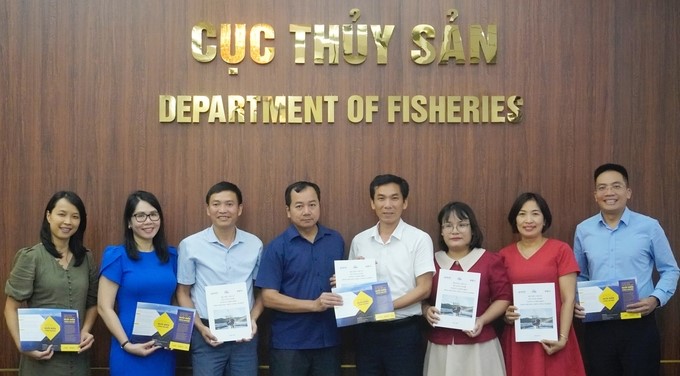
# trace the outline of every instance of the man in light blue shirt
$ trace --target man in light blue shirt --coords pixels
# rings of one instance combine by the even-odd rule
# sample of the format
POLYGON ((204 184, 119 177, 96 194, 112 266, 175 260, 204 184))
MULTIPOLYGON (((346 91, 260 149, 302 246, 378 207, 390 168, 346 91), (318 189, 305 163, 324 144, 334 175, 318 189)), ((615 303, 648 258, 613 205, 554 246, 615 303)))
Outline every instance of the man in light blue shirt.
POLYGON ((236 227, 238 219, 242 213, 243 207, 241 191, 234 183, 220 182, 211 187, 206 196, 207 214, 211 218, 212 226, 188 237, 180 242, 178 251, 177 300, 181 306, 195 308, 197 315, 191 345, 193 375, 257 375, 258 370, 256 322, 263 310, 262 298, 254 290, 254 280, 257 275, 263 244, 259 238, 236 227), (211 332, 209 326, 205 287, 213 285, 230 284, 245 281, 248 291, 253 337, 234 342, 219 342, 211 332))
MULTIPOLYGON (((574 252, 581 271, 578 280, 618 280, 636 278, 640 301, 626 306, 628 312, 643 314, 641 319, 604 321, 585 324, 585 334, 584 353, 589 375, 615 375, 622 374, 631 375, 658 375, 660 371, 660 340, 654 313, 655 309, 666 304, 675 292, 680 272, 672 250, 663 230, 657 220, 630 210, 626 205, 632 193, 628 183, 628 173, 622 165, 606 164, 595 169, 595 198, 601 212, 577 225, 574 243, 574 252), (660 279, 655 286, 651 276, 655 268, 660 279)), ((582 319, 585 315, 584 308, 577 303, 574 316, 582 319)))

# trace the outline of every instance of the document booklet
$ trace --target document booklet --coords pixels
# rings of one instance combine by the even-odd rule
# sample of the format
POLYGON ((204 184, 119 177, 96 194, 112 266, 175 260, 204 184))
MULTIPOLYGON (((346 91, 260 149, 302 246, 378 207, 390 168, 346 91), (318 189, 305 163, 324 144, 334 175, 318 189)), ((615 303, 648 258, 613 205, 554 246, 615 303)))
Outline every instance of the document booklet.
POLYGON ((54 351, 71 352, 76 352, 80 350, 80 333, 79 316, 77 310, 63 309, 29 308, 18 308, 18 314, 20 345, 22 351, 30 351, 34 350, 45 351, 51 344, 54 351))
POLYGON ((464 330, 472 330, 475 324, 480 282, 480 273, 448 270, 441 269, 439 272, 438 283, 435 307, 439 310, 439 321, 436 326, 464 330))
POLYGON ((558 340, 558 325, 556 313, 556 308, 555 283, 537 283, 535 284, 513 284, 513 305, 517 307, 517 311, 520 315, 519 319, 515 321, 515 338, 516 342, 537 342, 543 340, 558 340))
POLYGON ((169 349, 187 351, 190 349, 191 340, 194 323, 195 310, 190 308, 168 305, 142 302, 138 302, 136 310, 132 334, 130 341, 134 343, 143 343, 154 340, 156 345, 169 349))
POLYGON ((341 288, 333 288, 333 292, 342 296, 344 305, 335 307, 335 313, 337 326, 341 327, 370 322, 395 319, 396 316, 394 311, 392 299, 389 286, 386 282, 373 282, 364 284, 349 286, 341 288))
POLYGON ((635 278, 618 280, 607 280, 581 281, 577 282, 578 298, 579 304, 584 307, 586 315, 582 321, 587 322, 641 318, 641 313, 630 313, 626 312, 626 306, 639 301, 637 287, 635 278))
POLYGON ((334 263, 336 279, 336 288, 342 288, 348 286, 369 283, 377 281, 377 276, 375 259, 357 259, 355 260, 336 260, 334 263))
POLYGON ((245 281, 239 283, 219 285, 207 286, 206 291, 209 324, 212 334, 221 342, 235 341, 245 339, 250 339, 252 336, 252 327, 248 291, 245 281))

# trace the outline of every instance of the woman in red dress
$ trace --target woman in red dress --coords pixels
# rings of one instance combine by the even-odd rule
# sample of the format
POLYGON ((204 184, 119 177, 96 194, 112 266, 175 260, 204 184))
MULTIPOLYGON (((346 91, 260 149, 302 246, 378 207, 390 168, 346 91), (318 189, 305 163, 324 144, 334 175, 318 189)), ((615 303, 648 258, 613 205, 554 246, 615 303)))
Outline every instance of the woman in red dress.
POLYGON ((537 342, 515 342, 514 322, 522 315, 513 304, 508 307, 505 314, 506 325, 501 341, 508 376, 520 376, 545 375, 555 376, 564 375, 575 376, 586 375, 578 344, 572 325, 572 321, 576 290, 576 277, 579 270, 571 246, 561 241, 544 237, 543 233, 550 227, 552 218, 547 202, 538 193, 523 193, 515 201, 507 218, 514 233, 520 233, 520 240, 503 248, 500 253, 504 260, 511 284, 534 283, 554 283, 557 319, 558 341, 544 340, 537 342))

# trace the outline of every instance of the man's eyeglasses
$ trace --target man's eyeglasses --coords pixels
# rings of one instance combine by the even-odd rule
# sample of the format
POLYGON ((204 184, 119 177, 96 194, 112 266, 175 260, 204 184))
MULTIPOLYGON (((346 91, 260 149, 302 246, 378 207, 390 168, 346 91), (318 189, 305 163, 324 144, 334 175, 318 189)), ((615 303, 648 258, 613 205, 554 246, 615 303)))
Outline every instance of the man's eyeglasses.
POLYGON ((619 183, 614 183, 610 185, 604 184, 600 184, 596 186, 596 191, 600 193, 604 193, 610 189, 615 192, 620 192, 624 191, 627 187, 623 184, 619 183))

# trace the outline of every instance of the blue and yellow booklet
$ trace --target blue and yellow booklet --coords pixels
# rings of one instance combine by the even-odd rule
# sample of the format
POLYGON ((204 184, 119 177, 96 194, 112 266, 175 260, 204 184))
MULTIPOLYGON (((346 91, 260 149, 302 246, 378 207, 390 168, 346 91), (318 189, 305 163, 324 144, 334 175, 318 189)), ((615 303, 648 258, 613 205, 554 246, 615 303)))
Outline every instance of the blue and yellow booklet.
POLYGON ((130 341, 134 343, 142 343, 154 340, 156 345, 168 349, 188 351, 190 348, 192 332, 193 331, 195 310, 190 308, 168 305, 140 302, 138 302, 135 317, 132 335, 130 341))
POLYGON ((577 300, 580 305, 584 307, 586 315, 582 321, 586 322, 629 319, 634 319, 642 317, 640 313, 632 313, 626 312, 626 306, 639 301, 636 279, 632 278, 630 279, 616 280, 605 280, 581 281, 577 282, 577 287, 578 293, 577 300))
POLYGON ((80 350, 80 333, 79 316, 77 310, 63 309, 39 308, 18 308, 19 333, 21 350, 26 351, 38 350, 43 351, 52 345, 54 351, 71 352, 76 352, 80 350))
POLYGON ((393 306, 389 285, 385 282, 373 282, 333 289, 333 292, 342 296, 343 300, 343 306, 335 307, 336 322, 338 327, 350 326, 367 322, 390 320, 396 318, 393 306))

